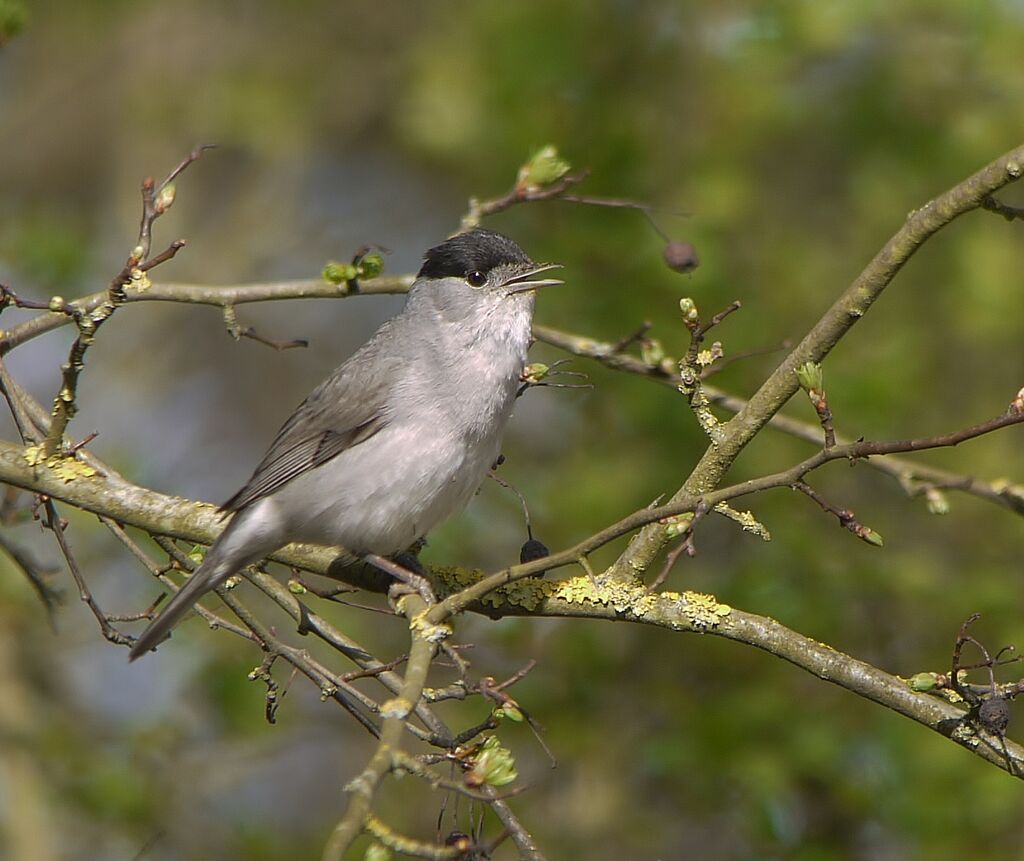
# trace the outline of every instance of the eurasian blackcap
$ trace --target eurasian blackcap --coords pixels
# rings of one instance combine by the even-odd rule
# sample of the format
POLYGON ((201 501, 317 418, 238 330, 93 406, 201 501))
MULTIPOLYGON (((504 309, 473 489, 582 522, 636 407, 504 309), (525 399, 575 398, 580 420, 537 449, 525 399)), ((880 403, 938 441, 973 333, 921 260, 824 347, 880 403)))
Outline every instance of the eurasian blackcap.
POLYGON ((402 312, 382 325, 365 345, 321 383, 287 420, 247 484, 221 507, 233 516, 200 565, 130 650, 131 661, 155 647, 201 596, 244 568, 294 540, 342 547, 353 554, 391 556, 407 549, 469 501, 498 457, 502 436, 517 395, 531 337, 534 290, 563 282, 537 276, 557 266, 535 264, 513 240, 492 231, 476 229, 454 237, 428 251, 402 312))

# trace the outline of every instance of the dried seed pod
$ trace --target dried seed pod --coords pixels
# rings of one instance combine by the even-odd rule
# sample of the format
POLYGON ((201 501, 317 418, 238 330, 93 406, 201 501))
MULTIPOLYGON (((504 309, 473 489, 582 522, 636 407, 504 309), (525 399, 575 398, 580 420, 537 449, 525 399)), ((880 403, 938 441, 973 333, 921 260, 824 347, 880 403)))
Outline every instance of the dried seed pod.
MULTIPOLYGON (((531 538, 522 545, 520 553, 520 563, 523 564, 539 559, 544 558, 550 555, 549 549, 541 542, 533 538, 531 538)), ((542 571, 532 576, 543 577, 546 573, 546 571, 542 571)))
POLYGON ((1009 723, 1010 716, 1009 705, 1005 699, 997 695, 993 695, 983 701, 978 710, 978 721, 988 731, 1000 736, 1004 735, 1009 723))
POLYGON ((663 252, 663 257, 667 266, 674 271, 685 274, 693 271, 699 266, 700 260, 695 246, 691 243, 683 241, 674 240, 667 243, 663 252))

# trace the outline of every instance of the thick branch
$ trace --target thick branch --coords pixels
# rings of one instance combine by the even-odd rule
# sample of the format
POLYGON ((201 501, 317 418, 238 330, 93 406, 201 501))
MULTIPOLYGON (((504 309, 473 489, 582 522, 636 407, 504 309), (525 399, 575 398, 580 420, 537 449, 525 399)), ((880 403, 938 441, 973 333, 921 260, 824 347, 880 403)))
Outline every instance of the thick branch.
MULTIPOLYGON (((954 733, 954 724, 963 714, 947 704, 894 687, 902 683, 882 672, 791 631, 773 621, 727 608, 726 623, 718 613, 722 606, 705 596, 649 593, 642 585, 608 582, 597 584, 588 575, 561 581, 522 579, 540 569, 568 563, 584 552, 650 522, 709 501, 754 492, 769 477, 778 486, 814 464, 873 451, 882 452, 899 444, 866 442, 821 452, 786 472, 721 490, 702 498, 681 497, 672 504, 634 513, 567 551, 484 578, 471 572, 437 569, 432 573, 450 594, 429 612, 443 617, 464 607, 494 616, 510 615, 569 616, 636 621, 683 631, 708 631, 762 648, 872 700, 883 704, 950 736, 995 764, 1006 767, 998 748, 993 753, 986 738, 974 743, 954 733), (495 576, 507 587, 495 592, 495 576)), ((149 531, 174 535, 190 541, 209 543, 220 529, 220 519, 213 506, 169 497, 105 476, 82 476, 66 482, 59 471, 43 466, 31 467, 21 447, 0 442, 0 481, 31 489, 149 531)), ((337 551, 303 545, 291 545, 274 556, 287 564, 326 574, 337 551)), ((945 436, 946 444, 956 444, 962 433, 945 436)), ((1010 755, 1020 760, 1022 751, 1012 746, 1010 755)), ((381 584, 368 583, 369 588, 381 588, 381 584)))
POLYGON ((503 596, 492 596, 485 612, 494 617, 513 615, 579 617, 638 622, 679 631, 707 633, 745 643, 782 658, 812 674, 895 711, 951 739, 973 753, 1018 777, 1024 776, 1024 747, 1008 740, 1004 754, 1001 739, 968 721, 965 711, 937 696, 913 692, 904 680, 796 632, 777 621, 716 604, 712 596, 667 592, 652 596, 639 586, 613 585, 606 590, 596 589, 582 576, 563 584, 528 608, 503 596))

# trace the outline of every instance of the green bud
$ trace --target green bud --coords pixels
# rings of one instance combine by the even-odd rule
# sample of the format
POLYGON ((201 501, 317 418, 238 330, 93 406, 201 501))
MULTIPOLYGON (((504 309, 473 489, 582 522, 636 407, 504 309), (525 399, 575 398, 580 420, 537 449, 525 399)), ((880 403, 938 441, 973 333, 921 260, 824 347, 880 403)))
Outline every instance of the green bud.
POLYGON ((325 266, 322 273, 322 277, 330 283, 337 285, 343 284, 356 278, 359 274, 357 267, 349 263, 342 263, 334 261, 330 261, 325 266))
POLYGON ((536 383, 544 379, 550 371, 550 366, 540 362, 527 365, 523 371, 523 379, 527 382, 536 383))
POLYGON ((49 310, 53 312, 59 312, 64 308, 65 304, 64 298, 60 296, 53 296, 49 302, 49 310))
POLYGON ((496 736, 490 736, 484 742, 477 753, 472 767, 465 777, 466 784, 472 787, 487 785, 492 786, 503 786, 516 780, 518 776, 513 756, 509 750, 501 746, 496 736))
POLYGON ((360 261, 358 266, 360 278, 371 279, 380 275, 384 267, 384 261, 382 256, 377 253, 368 253, 360 261))
POLYGON ((304 584, 293 578, 288 580, 287 586, 290 592, 297 595, 306 594, 308 591, 304 584))
POLYGON ((862 540, 874 546, 881 547, 885 544, 881 535, 875 531, 869 528, 866 528, 858 534, 862 540))
POLYGON ((205 548, 199 545, 195 545, 188 554, 188 558, 197 565, 201 564, 205 557, 205 548))
POLYGON ((916 674, 909 679, 909 685, 911 689, 916 692, 927 692, 933 690, 937 687, 938 682, 936 674, 932 672, 922 672, 916 674))
POLYGON ((822 367, 819 363, 813 362, 806 362, 794 371, 796 375, 800 386, 804 391, 824 392, 822 367))
POLYGON ((689 321, 693 321, 697 320, 699 315, 697 307, 693 299, 689 297, 680 298, 679 306, 685 320, 689 321))
POLYGON ((681 514, 668 518, 664 521, 666 525, 666 538, 672 539, 684 534, 688 531, 693 520, 694 514, 690 512, 681 514))
POLYGON ((950 506, 947 495, 939 489, 930 486, 925 492, 926 502, 927 508, 930 513, 937 515, 943 515, 948 514, 950 510, 950 506))
POLYGON ((565 176, 570 170, 570 164, 560 157, 555 146, 549 144, 543 147, 534 154, 527 163, 520 168, 517 179, 517 186, 534 189, 541 188, 556 182, 565 176))
POLYGON ((524 716, 520 709, 510 703, 506 703, 502 706, 494 711, 494 716, 499 719, 506 718, 515 722, 523 722, 524 716))
POLYGON ((155 201, 155 208, 158 213, 165 212, 173 204, 176 193, 176 188, 174 183, 169 183, 158 194, 155 201))
POLYGON ((660 341, 656 339, 644 339, 641 343, 641 356, 644 362, 649 365, 655 366, 659 365, 665 355, 663 347, 660 341))

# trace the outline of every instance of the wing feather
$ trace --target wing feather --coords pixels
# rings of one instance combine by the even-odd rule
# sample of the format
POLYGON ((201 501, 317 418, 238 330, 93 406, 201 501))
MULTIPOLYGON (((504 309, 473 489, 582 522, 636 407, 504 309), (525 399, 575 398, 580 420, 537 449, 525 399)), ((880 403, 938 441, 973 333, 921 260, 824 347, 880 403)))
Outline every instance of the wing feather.
POLYGON ((328 461, 344 451, 368 440, 388 424, 386 407, 387 387, 383 381, 393 378, 402 361, 398 355, 389 355, 387 333, 389 324, 385 324, 375 337, 312 392, 286 422, 246 485, 220 507, 225 512, 237 511, 273 493, 299 475, 328 461))

